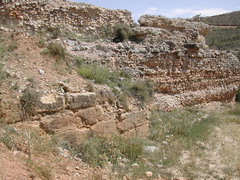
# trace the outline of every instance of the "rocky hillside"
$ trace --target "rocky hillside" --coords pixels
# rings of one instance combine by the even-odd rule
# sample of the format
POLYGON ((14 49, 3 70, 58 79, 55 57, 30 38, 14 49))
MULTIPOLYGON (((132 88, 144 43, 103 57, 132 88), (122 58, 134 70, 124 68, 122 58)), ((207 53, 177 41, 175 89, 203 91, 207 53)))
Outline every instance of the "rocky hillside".
POLYGON ((230 50, 239 51, 240 40, 239 37, 239 27, 240 23, 239 19, 240 15, 240 11, 236 11, 234 12, 228 13, 220 15, 205 17, 196 18, 195 20, 197 20, 205 23, 210 25, 211 27, 211 31, 206 37, 206 42, 209 47, 213 49, 226 50, 230 50))
MULTIPOLYGON (((153 111, 171 111, 176 108, 212 102, 230 103, 234 101, 240 85, 240 60, 230 52, 209 49, 205 42, 205 37, 209 30, 209 25, 199 22, 192 22, 182 19, 170 19, 160 16, 152 16, 144 15, 139 20, 139 25, 134 24, 130 12, 123 10, 110 10, 83 3, 76 3, 63 0, 5 0, 0 2, 0 56, 1 60, 0 69, 0 116, 2 124, 13 124, 11 128, 4 126, 0 132, 0 140, 10 149, 16 149, 21 152, 31 160, 31 150, 37 153, 37 143, 45 141, 51 148, 55 140, 47 141, 52 137, 57 139, 64 148, 70 151, 73 147, 86 143, 86 149, 96 150, 87 139, 92 138, 95 143, 108 146, 101 147, 104 152, 99 155, 88 155, 88 151, 74 149, 74 152, 79 151, 76 157, 87 161, 93 156, 99 158, 97 162, 100 167, 104 161, 108 161, 111 168, 118 168, 111 164, 115 164, 119 161, 118 157, 125 157, 127 162, 136 162, 138 156, 129 156, 132 152, 125 151, 138 141, 133 140, 128 143, 120 138, 117 142, 124 144, 125 148, 119 150, 120 155, 113 154, 104 148, 114 149, 119 146, 113 142, 105 144, 93 137, 109 138, 114 135, 124 137, 138 136, 149 137, 151 126, 150 118, 153 111), (19 133, 20 143, 12 143, 18 140, 15 134, 19 133), (36 132, 31 132, 26 130, 36 128, 36 132), (42 134, 46 139, 36 138, 42 134)), ((39 160, 34 164, 27 164, 41 175, 41 170, 36 164, 41 161, 44 152, 38 157, 36 153, 33 157, 39 160)), ((88 173, 80 171, 75 167, 74 174, 81 173, 86 177, 88 173)), ((207 119, 203 116, 197 117, 200 113, 196 113, 193 119, 207 119)), ((50 161, 55 152, 48 153, 50 161)), ((62 168, 57 166, 53 174, 57 175, 56 171, 62 168)), ((58 177, 64 180, 64 172, 58 177)), ((72 167, 76 162, 70 161, 72 167)), ((66 167, 66 172, 71 173, 66 167)), ((137 147, 134 151, 139 152, 137 147)), ((65 156, 70 158, 70 154, 65 156)), ((87 166, 82 165, 83 169, 87 166)))
POLYGON ((240 24, 240 19, 239 21, 240 15, 240 11, 236 11, 234 12, 228 13, 214 16, 206 17, 201 17, 200 20, 201 21, 207 24, 215 26, 239 26, 240 24))

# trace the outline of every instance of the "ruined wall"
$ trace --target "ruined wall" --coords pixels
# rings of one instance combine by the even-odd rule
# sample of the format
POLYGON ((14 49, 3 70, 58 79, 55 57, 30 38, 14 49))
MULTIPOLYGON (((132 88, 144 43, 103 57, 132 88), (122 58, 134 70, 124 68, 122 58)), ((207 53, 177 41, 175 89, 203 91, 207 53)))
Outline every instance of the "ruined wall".
POLYGON ((119 23, 124 23, 130 25, 134 24, 130 12, 126 10, 111 10, 97 7, 89 4, 69 2, 64 0, 6 0, 1 2, 0 7, 0 22, 6 24, 11 24, 16 25, 25 29, 32 30, 38 30, 45 27, 53 27, 60 26, 58 27, 80 32, 82 32, 91 34, 95 34, 102 28, 113 25, 119 23))
MULTIPOLYGON (((89 46, 85 43, 76 43, 74 52, 80 55, 83 55, 91 61, 92 59, 88 54, 95 54, 100 62, 111 68, 120 68, 124 70, 130 71, 138 77, 150 79, 156 84, 156 96, 168 95, 172 95, 173 99, 173 105, 168 106, 176 107, 214 101, 230 102, 234 99, 237 89, 240 84, 240 61, 233 53, 225 51, 211 50, 206 46, 204 36, 209 30, 209 26, 200 22, 192 22, 182 19, 170 19, 159 16, 142 16, 139 21, 141 26, 134 28, 135 42, 124 42, 116 44, 112 43, 97 43, 94 51, 94 44, 91 44, 91 48, 87 48, 84 52, 76 50, 78 47, 89 46)), ((157 103, 163 104, 164 98, 160 98, 157 103)), ((164 101, 171 101, 171 97, 164 101)))

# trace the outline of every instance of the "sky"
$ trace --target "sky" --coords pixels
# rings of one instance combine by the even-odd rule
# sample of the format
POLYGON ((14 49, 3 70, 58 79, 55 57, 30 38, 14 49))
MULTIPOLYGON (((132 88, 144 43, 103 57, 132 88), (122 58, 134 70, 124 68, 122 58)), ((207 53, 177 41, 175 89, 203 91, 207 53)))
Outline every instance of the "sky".
POLYGON ((106 8, 115 9, 126 9, 132 12, 132 15, 135 20, 139 19, 140 16, 145 14, 154 15, 160 15, 172 18, 176 18, 178 17, 185 18, 189 18, 195 15, 201 14, 201 16, 209 16, 226 13, 228 12, 240 10, 240 0, 73 0, 79 2, 83 2, 106 8))

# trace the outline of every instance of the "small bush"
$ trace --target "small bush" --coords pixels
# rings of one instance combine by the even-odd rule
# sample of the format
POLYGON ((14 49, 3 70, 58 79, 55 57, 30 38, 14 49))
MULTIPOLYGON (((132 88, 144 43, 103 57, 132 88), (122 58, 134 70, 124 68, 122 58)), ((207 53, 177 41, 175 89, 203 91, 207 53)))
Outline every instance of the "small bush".
POLYGON ((239 89, 236 94, 236 101, 240 103, 240 89, 239 89))
POLYGON ((53 56, 56 57, 61 58, 65 58, 66 53, 64 48, 61 44, 57 43, 50 43, 47 48, 48 48, 48 53, 53 56))
POLYGON ((78 57, 75 58, 75 59, 77 67, 80 68, 84 63, 84 58, 78 57))
POLYGON ((86 78, 93 80, 97 83, 101 84, 105 84, 109 83, 109 82, 112 77, 113 73, 109 72, 107 69, 96 64, 91 65, 83 64, 79 69, 79 74, 86 78))
POLYGON ((3 125, 5 126, 1 127, 1 131, 2 131, 4 132, 0 132, 0 142, 2 142, 9 150, 13 150, 15 148, 16 144, 15 140, 14 139, 13 135, 16 134, 16 130, 13 128, 7 125, 3 125))
POLYGON ((5 144, 6 147, 10 150, 14 149, 15 147, 15 142, 12 137, 10 133, 8 132, 3 133, 0 137, 0 143, 1 141, 4 145, 5 144))
POLYGON ((57 37, 61 36, 61 31, 60 27, 50 27, 46 30, 49 32, 50 32, 52 38, 56 39, 57 37))
POLYGON ((38 42, 38 47, 41 48, 45 47, 45 41, 42 37, 38 42))
POLYGON ((113 36, 114 36, 113 41, 114 42, 118 43, 119 42, 127 41, 133 34, 133 31, 132 30, 128 25, 124 24, 118 24, 112 29, 114 29, 113 36))
POLYGON ((136 98, 143 103, 145 103, 149 101, 152 97, 154 93, 153 89, 153 85, 150 81, 144 80, 139 80, 134 82, 128 81, 123 85, 123 87, 124 91, 129 94, 135 98, 136 98))
POLYGON ((23 118, 27 118, 27 117, 35 114, 35 112, 34 108, 36 104, 38 97, 38 93, 33 89, 27 88, 29 89, 24 90, 22 95, 20 99, 21 105, 22 106, 23 118))
POLYGON ((43 179, 48 180, 52 179, 52 168, 48 165, 44 164, 40 164, 31 160, 27 162, 27 165, 34 171, 43 179))
POLYGON ((7 72, 5 72, 3 68, 4 68, 3 64, 0 63, 0 83, 2 83, 2 81, 6 79, 9 75, 7 72))

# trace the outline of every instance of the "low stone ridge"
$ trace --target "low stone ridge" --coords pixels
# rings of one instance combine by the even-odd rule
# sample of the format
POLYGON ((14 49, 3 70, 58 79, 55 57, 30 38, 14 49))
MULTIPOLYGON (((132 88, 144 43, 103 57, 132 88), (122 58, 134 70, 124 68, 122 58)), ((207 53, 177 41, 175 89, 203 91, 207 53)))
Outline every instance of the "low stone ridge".
POLYGON ((125 10, 113 10, 102 8, 97 7, 93 5, 82 3, 77 3, 64 0, 5 0, 1 1, 0 8, 0 22, 4 24, 15 25, 13 26, 21 27, 25 29, 34 31, 44 29, 42 28, 57 27, 68 29, 74 31, 87 33, 91 34, 97 34, 100 29, 104 27, 111 26, 117 23, 122 23, 126 24, 131 25, 133 24, 133 20, 129 11, 125 10))

